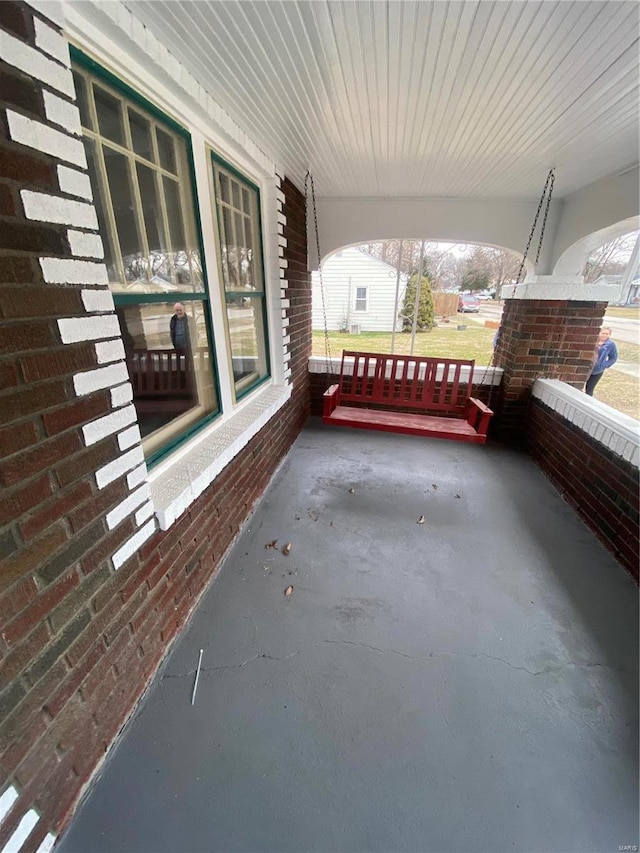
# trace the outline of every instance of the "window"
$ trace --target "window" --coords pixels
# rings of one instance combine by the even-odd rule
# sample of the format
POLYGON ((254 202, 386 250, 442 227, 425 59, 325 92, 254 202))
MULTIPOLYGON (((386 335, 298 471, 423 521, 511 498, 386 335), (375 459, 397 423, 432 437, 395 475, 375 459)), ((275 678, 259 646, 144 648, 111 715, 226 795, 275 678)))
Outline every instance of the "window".
POLYGON ((354 310, 357 312, 363 312, 367 311, 367 293, 368 289, 365 285, 364 287, 356 287, 355 292, 355 297, 354 310))
POLYGON ((104 248, 110 286, 118 313, 147 462, 151 462, 214 416, 219 409, 208 292, 196 216, 190 134, 84 55, 72 48, 73 71, 92 188, 104 248))
POLYGON ((227 334, 236 400, 269 376, 266 317, 265 283, 262 256, 259 189, 212 153, 212 167, 218 229, 220 273, 224 288, 227 334))

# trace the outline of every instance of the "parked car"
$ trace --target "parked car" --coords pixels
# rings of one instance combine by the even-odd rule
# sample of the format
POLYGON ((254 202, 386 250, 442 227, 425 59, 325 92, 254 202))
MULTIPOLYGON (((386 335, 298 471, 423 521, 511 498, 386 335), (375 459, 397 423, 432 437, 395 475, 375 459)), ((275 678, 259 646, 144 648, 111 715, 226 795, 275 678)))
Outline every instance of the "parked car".
POLYGON ((478 313, 480 310, 480 301, 475 295, 461 295, 458 300, 458 312, 465 313, 478 313))

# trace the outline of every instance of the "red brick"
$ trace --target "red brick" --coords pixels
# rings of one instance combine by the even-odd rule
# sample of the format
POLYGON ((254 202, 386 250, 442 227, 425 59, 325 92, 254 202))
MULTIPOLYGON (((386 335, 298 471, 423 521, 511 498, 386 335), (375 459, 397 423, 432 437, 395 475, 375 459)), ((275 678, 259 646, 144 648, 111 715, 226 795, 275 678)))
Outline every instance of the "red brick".
POLYGON ((135 531, 135 523, 133 518, 128 518, 120 524, 112 531, 103 537, 95 547, 87 551, 82 558, 82 570, 87 574, 96 570, 120 548, 124 543, 135 531))
POLYGON ((0 283, 10 283, 15 284, 24 283, 28 284, 42 280, 41 271, 36 271, 32 263, 31 258, 18 256, 19 257, 6 257, 0 257, 0 283))
POLYGON ((25 352, 52 347, 59 343, 57 328, 54 332, 53 321, 44 320, 40 322, 23 323, 17 322, 4 324, 3 333, 0 337, 0 352, 7 353, 25 352))
POLYGON ((17 386, 20 381, 16 364, 12 361, 5 361, 0 364, 0 391, 3 391, 9 388, 17 386))
POLYGON ((0 665, 0 683, 8 684, 21 673, 42 650, 51 637, 46 622, 42 621, 35 628, 27 638, 9 653, 0 665))
POLYGON ((43 471, 47 470, 57 462, 67 459, 82 449, 83 445, 80 436, 77 432, 69 432, 40 444, 33 450, 24 452, 18 456, 0 463, 0 478, 5 485, 11 486, 43 471))
MULTIPOLYGON (((0 230, 0 249, 3 250, 36 252, 43 255, 59 256, 68 254, 68 245, 63 231, 58 228, 47 225, 37 224, 15 218, 4 221, 0 230)), ((55 291, 50 289, 52 307, 51 314, 60 313, 56 296, 64 290, 55 291)), ((16 315, 4 315, 9 316, 29 317, 34 316, 47 316, 40 309, 34 313, 20 313, 16 315)), ((29 311, 28 305, 31 301, 29 294, 25 294, 27 305, 24 310, 29 311)), ((5 306, 0 302, 3 312, 5 306)))
MULTIPOLYGON (((3 757, 3 764, 15 767, 15 762, 23 760, 28 750, 22 740, 23 736, 31 731, 32 727, 37 731, 42 731, 42 727, 38 724, 44 704, 54 690, 65 678, 67 671, 63 662, 59 661, 27 695, 25 699, 11 715, 3 720, 0 726, 0 753, 3 757)), ((32 733, 30 737, 32 743, 37 739, 32 733)))
POLYGON ((88 474, 93 475, 101 467, 117 458, 120 454, 116 439, 112 437, 100 442, 82 452, 78 453, 66 462, 60 463, 55 469, 55 474, 60 486, 65 487, 88 474))
POLYGON ((67 394, 67 386, 64 380, 57 380, 35 387, 21 387, 15 391, 6 393, 3 397, 0 409, 0 423, 7 424, 64 402, 67 394))
POLYGON ((54 717, 60 713, 69 699, 81 686, 86 677, 96 669, 102 678, 104 674, 103 666, 97 666, 104 656, 106 648, 103 641, 99 640, 75 666, 57 691, 45 703, 46 710, 54 717))
POLYGON ((45 353, 39 353, 21 357, 20 362, 22 372, 26 382, 30 383, 51 378, 74 374, 83 370, 95 367, 97 363, 94 346, 84 343, 73 345, 65 345, 61 348, 50 350, 45 353))
MULTIPOLYGON (((0 288, 0 311, 3 317, 10 320, 58 316, 63 317, 84 313, 84 307, 82 302, 80 288, 64 287, 34 287, 28 289, 20 288, 0 288)), ((56 250, 57 243, 49 240, 47 244, 41 248, 42 254, 62 254, 61 249, 56 250)), ((34 238, 33 234, 28 234, 30 243, 33 247, 34 238)), ((57 242, 62 242, 62 237, 56 233, 57 242)), ((7 234, 7 229, 3 225, 3 231, 7 234)))
MULTIPOLYGON (((21 188, 29 186, 57 191, 57 177, 53 163, 42 158, 27 154, 13 146, 0 149, 0 177, 6 178, 20 182, 21 188)), ((18 78, 6 76, 3 80, 3 99, 35 114, 41 114, 44 119, 44 112, 41 93, 18 78), (16 104, 21 100, 23 104, 16 104)))
POLYGON ((69 513, 80 503, 91 495, 91 485, 86 481, 81 481, 69 490, 57 494, 56 498, 39 507, 35 512, 27 516, 20 524, 20 529, 25 540, 28 541, 32 539, 52 523, 64 517, 69 513))
POLYGON ((4 561, 0 578, 0 591, 7 588, 19 577, 31 571, 46 559, 52 552, 56 550, 67 541, 67 535, 63 526, 59 524, 51 528, 38 539, 23 548, 10 558, 4 561))
POLYGON ((15 216, 16 212, 16 205, 12 190, 9 186, 3 183, 0 183, 0 215, 5 216, 15 216))
POLYGON ((109 391, 102 391, 43 414, 43 420, 46 432, 50 437, 75 426, 84 425, 90 421, 109 413, 111 408, 109 391))
POLYGON ((0 5, 0 27, 6 30, 23 41, 34 44, 34 30, 32 20, 32 15, 26 5, 15 0, 4 0, 0 5))
POLYGON ((80 581, 77 571, 73 570, 66 574, 56 583, 50 586, 37 597, 10 623, 5 626, 2 631, 2 636, 6 643, 11 647, 29 632, 37 624, 46 617, 51 610, 64 599, 66 595, 79 585, 80 581))
POLYGON ((0 625, 7 623, 14 618, 19 612, 25 608, 38 593, 38 588, 35 579, 30 575, 21 579, 0 597, 0 625))
POLYGON ((3 457, 8 457, 36 443, 39 439, 39 433, 34 421, 30 422, 22 423, 19 428, 11 426, 0 430, 0 445, 3 457))
POLYGON ((48 474, 12 490, 4 490, 3 499, 0 503, 0 525, 4 525, 10 521, 19 518, 23 514, 48 498, 54 491, 48 474))

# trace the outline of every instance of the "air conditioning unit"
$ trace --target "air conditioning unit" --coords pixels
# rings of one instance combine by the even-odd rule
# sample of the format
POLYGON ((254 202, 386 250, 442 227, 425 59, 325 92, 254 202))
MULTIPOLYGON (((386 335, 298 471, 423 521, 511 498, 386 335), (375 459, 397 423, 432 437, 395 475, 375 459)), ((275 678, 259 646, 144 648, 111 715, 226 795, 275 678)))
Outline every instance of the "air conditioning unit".
POLYGON ((349 328, 350 334, 357 335, 361 334, 361 324, 357 323, 351 323, 349 328))

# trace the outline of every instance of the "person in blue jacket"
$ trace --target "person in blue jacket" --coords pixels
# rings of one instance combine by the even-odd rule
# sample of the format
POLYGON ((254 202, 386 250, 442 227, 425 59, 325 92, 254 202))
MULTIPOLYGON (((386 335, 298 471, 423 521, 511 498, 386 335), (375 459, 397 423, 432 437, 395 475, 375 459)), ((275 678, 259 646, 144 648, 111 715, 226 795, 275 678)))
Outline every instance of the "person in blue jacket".
POLYGON ((616 363, 618 356, 617 346, 611 338, 611 329, 608 327, 603 327, 599 334, 594 355, 594 360, 592 369, 585 386, 585 393, 590 396, 593 396, 594 389, 605 371, 616 363))

